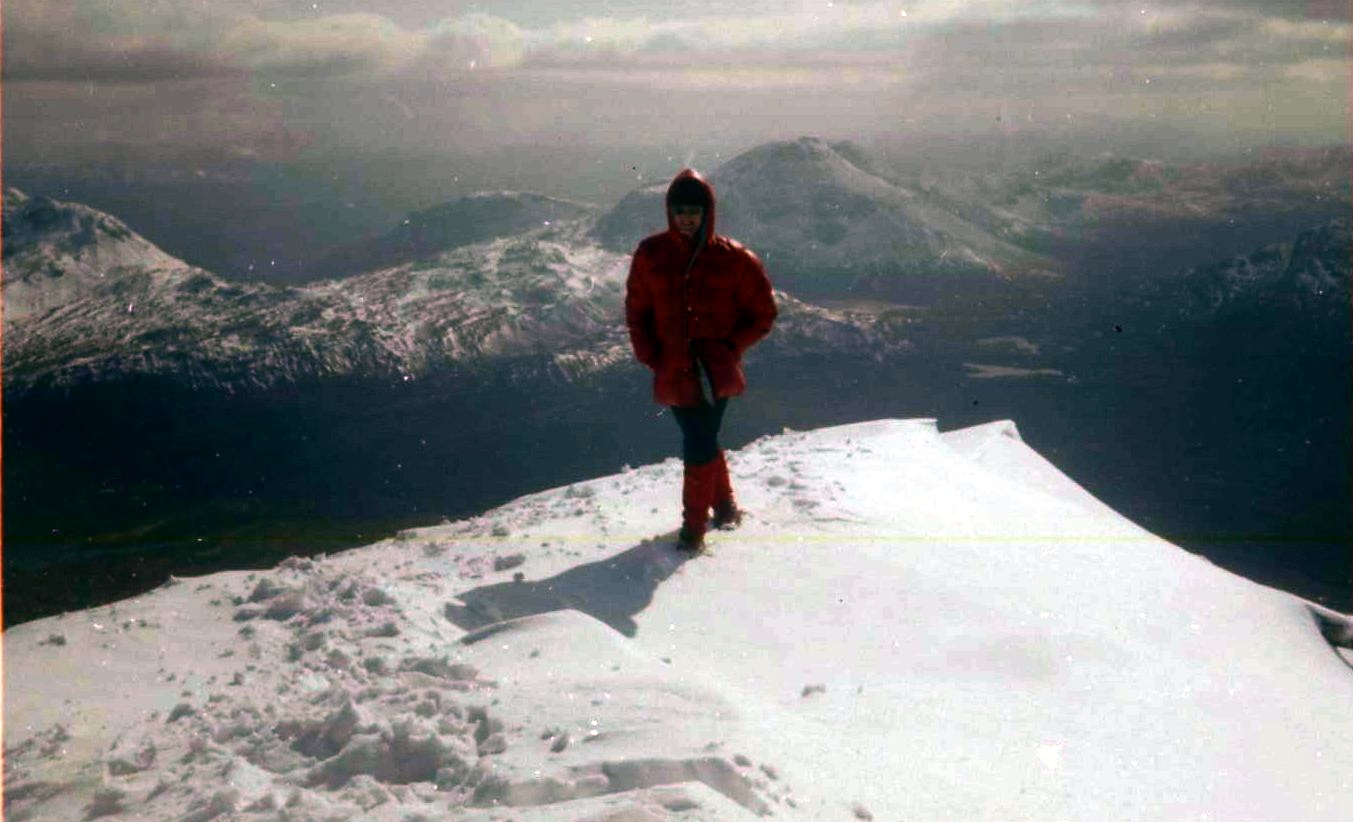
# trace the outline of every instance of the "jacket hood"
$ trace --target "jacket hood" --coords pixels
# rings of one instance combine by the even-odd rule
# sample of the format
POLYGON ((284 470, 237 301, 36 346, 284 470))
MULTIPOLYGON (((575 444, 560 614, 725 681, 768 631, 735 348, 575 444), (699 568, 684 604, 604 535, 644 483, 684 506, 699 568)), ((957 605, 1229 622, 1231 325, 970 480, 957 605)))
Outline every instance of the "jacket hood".
POLYGON ((709 206, 706 210, 700 231, 703 241, 707 242, 715 236, 716 195, 712 185, 693 168, 683 168, 674 178, 668 189, 664 202, 669 230, 678 233, 671 211, 671 201, 675 188, 685 180, 693 180, 705 190, 708 196, 709 206))

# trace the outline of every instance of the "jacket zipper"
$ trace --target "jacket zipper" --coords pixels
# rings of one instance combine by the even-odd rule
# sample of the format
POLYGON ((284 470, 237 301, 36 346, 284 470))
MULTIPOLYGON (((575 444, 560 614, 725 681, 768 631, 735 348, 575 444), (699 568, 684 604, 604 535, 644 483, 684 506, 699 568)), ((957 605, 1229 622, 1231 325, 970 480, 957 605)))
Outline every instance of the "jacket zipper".
POLYGON ((700 231, 694 250, 683 272, 681 283, 681 292, 683 308, 683 336, 686 340, 688 361, 693 368, 702 403, 707 402, 713 403, 714 397, 714 386, 710 377, 710 397, 705 396, 704 378, 708 378, 707 370, 700 361, 694 349, 694 341, 689 337, 690 317, 692 308, 689 302, 689 276, 696 260, 705 243, 704 231, 700 231))

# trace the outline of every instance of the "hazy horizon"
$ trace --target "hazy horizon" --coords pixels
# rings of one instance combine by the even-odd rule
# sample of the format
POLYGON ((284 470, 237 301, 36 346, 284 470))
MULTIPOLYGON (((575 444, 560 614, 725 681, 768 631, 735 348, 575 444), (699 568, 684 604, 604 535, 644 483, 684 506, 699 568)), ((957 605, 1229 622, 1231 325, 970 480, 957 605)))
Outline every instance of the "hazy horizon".
POLYGON ((1099 140, 1115 131, 1158 132, 1163 153, 1180 140, 1197 142, 1189 151, 1232 151, 1275 143, 1328 144, 1349 141, 1348 54, 1353 31, 1347 6, 1328 0, 1278 3, 1220 0, 1123 5, 1091 0, 857 2, 588 0, 559 7, 534 0, 436 3, 363 0, 303 3, 257 0, 188 4, 141 0, 12 0, 5 9, 4 130, 6 163, 79 168, 106 163, 130 171, 171 160, 211 175, 233 163, 298 161, 310 156, 477 156, 513 148, 618 149, 646 155, 675 152, 703 157, 804 134, 871 143, 1055 133, 1099 140))

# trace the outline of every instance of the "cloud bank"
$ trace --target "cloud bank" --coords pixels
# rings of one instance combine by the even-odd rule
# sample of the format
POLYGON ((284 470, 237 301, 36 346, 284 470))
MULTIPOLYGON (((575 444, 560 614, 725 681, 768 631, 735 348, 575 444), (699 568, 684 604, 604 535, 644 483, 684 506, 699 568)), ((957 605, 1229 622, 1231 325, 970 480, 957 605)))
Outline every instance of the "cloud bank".
POLYGON ((445 14, 446 6, 426 0, 348 0, 340 6, 267 0, 222 0, 208 5, 159 0, 10 0, 5 11, 4 81, 21 117, 6 124, 7 135, 40 134, 39 103, 62 83, 153 100, 169 86, 196 83, 279 100, 289 124, 335 140, 373 146, 401 140, 418 142, 585 139, 590 135, 737 127, 759 136, 821 122, 854 129, 885 129, 922 120, 963 123, 1022 107, 1026 117, 1120 116, 1206 122, 1217 128, 1296 129, 1328 139, 1346 139, 1348 129, 1347 62, 1353 35, 1346 4, 1314 0, 1214 0, 1123 4, 1106 0, 866 0, 753 0, 741 4, 692 0, 580 0, 565 7, 536 0, 501 0, 492 12, 445 14), (672 120, 674 106, 689 112, 688 123, 672 120), (386 120, 405 124, 396 134, 386 120))
POLYGON ((244 72, 273 76, 455 77, 467 72, 528 67, 593 65, 615 72, 661 64, 741 65, 750 60, 795 62, 809 55, 851 55, 906 62, 919 51, 932 61, 1002 58, 1024 67, 1043 65, 1056 70, 1070 54, 1083 64, 1125 61, 1146 69, 1153 65, 1261 63, 1275 68, 1346 57, 1353 32, 1348 20, 1324 14, 1321 2, 1266 6, 1258 3, 1091 4, 1046 0, 1012 3, 1007 0, 763 3, 756 14, 687 13, 667 18, 643 15, 582 16, 532 28, 490 14, 472 13, 409 27, 377 12, 320 13, 301 19, 270 19, 254 13, 255 3, 217 4, 186 11, 181 3, 97 0, 81 3, 12 0, 5 15, 10 44, 4 60, 7 81, 79 79, 88 82, 148 82, 244 72))

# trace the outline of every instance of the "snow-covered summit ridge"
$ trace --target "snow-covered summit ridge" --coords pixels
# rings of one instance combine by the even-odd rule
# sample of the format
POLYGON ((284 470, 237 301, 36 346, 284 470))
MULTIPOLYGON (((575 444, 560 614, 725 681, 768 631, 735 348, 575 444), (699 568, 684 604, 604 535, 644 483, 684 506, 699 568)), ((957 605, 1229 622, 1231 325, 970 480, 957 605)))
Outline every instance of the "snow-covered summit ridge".
POLYGON ((682 468, 675 459, 527 496, 470 520, 417 530, 338 556, 288 560, 267 573, 231 572, 182 581, 117 605, 16 626, 6 633, 6 783, 10 812, 43 821, 109 814, 148 819, 212 818, 233 813, 266 820, 456 818, 546 820, 619 819, 688 820, 903 818, 1033 820, 1288 819, 1336 822, 1353 816, 1353 672, 1319 634, 1304 602, 1229 574, 1156 538, 1096 503, 1022 442, 1008 421, 941 434, 932 420, 885 420, 761 438, 729 456, 747 522, 739 530, 712 534, 710 556, 689 560, 671 550, 682 468))

